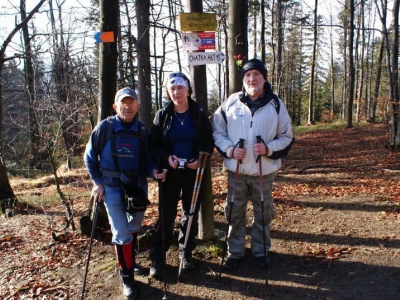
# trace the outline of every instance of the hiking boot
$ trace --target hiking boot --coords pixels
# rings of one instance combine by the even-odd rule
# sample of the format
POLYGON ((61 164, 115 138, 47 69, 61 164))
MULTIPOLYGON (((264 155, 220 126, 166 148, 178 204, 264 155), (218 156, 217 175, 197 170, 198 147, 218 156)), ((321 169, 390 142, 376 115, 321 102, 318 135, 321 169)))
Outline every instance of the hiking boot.
POLYGON ((136 263, 135 262, 133 266, 134 270, 134 274, 137 275, 143 275, 145 272, 144 268, 140 265, 136 263))
POLYGON ((132 275, 132 269, 129 270, 124 272, 121 269, 120 274, 122 280, 123 286, 123 294, 125 299, 128 300, 132 300, 136 298, 137 296, 137 291, 135 287, 135 283, 132 275))
POLYGON ((156 261, 152 262, 149 275, 152 277, 160 277, 162 274, 162 266, 160 261, 156 261))
POLYGON ((260 269, 267 269, 271 266, 270 262, 268 258, 268 255, 267 257, 263 256, 259 256, 261 257, 255 257, 257 265, 260 269))
POLYGON ((229 257, 225 262, 223 266, 224 269, 227 270, 233 270, 237 268, 240 260, 235 258, 229 257))
POLYGON ((186 270, 193 270, 195 269, 195 265, 191 257, 184 257, 183 260, 183 268, 186 270))

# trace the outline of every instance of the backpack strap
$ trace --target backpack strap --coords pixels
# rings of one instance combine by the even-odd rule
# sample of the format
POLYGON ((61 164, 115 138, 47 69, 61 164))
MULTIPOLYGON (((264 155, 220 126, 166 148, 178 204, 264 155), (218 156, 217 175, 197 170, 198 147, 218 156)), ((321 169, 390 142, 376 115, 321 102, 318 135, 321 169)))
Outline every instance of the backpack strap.
POLYGON ((120 178, 123 181, 124 176, 121 174, 120 169, 116 147, 116 138, 119 137, 127 138, 128 137, 135 138, 139 139, 139 149, 140 164, 138 174, 145 173, 145 167, 147 155, 146 144, 146 140, 148 137, 146 133, 145 123, 138 121, 138 133, 134 132, 125 132, 115 133, 114 128, 114 122, 115 116, 106 118, 106 127, 105 134, 102 136, 101 151, 103 150, 107 142, 110 140, 111 146, 111 153, 115 168, 115 171, 103 170, 103 172, 106 172, 108 177, 120 178))

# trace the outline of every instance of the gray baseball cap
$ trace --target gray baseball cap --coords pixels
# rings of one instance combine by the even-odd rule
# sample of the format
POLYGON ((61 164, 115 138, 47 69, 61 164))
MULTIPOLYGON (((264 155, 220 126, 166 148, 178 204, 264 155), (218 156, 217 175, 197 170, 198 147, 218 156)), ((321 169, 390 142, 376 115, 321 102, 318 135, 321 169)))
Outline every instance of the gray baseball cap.
POLYGON ((127 88, 123 88, 119 90, 116 93, 114 102, 116 103, 121 102, 124 98, 128 97, 134 99, 134 100, 138 100, 138 98, 135 91, 133 89, 127 88))

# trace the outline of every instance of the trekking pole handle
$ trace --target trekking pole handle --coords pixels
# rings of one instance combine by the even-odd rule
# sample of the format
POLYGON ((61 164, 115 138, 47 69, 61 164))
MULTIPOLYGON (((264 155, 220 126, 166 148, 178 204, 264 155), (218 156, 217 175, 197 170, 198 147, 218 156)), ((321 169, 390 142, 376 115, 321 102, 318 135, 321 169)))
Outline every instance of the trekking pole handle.
MULTIPOLYGON (((261 135, 257 135, 256 138, 257 142, 256 140, 256 143, 262 143, 266 144, 265 143, 261 137, 261 135)), ((261 156, 261 155, 258 155, 256 161, 257 164, 259 160, 261 156)))
MULTIPOLYGON (((240 148, 243 149, 244 147, 244 141, 246 141, 242 138, 240 138, 236 145, 234 147, 232 151, 232 155, 233 157, 233 153, 236 148, 240 148)), ((242 161, 240 158, 239 162, 242 163, 242 161)))
POLYGON ((207 161, 211 154, 207 152, 204 152, 200 151, 199 153, 200 155, 198 156, 202 156, 202 158, 200 162, 200 167, 201 169, 205 169, 207 164, 207 161))

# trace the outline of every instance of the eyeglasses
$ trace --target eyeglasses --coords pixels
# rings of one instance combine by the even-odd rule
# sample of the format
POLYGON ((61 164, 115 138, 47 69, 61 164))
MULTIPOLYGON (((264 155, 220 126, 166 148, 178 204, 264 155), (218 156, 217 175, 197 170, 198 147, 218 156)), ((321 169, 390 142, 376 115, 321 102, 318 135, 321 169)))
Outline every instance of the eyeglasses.
POLYGON ((180 77, 185 79, 188 80, 186 76, 184 76, 186 75, 180 72, 176 72, 178 73, 170 73, 168 77, 170 79, 176 77, 180 77))

